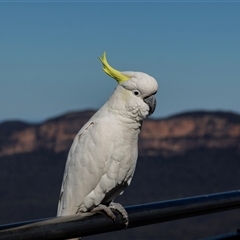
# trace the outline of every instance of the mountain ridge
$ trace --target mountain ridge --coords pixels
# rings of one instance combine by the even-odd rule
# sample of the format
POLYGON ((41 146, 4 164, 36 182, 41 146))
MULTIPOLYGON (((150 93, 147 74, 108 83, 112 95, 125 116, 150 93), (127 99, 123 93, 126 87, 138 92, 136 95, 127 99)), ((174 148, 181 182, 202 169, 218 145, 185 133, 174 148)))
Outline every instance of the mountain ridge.
POLYGON ((201 116, 207 114, 211 114, 216 116, 225 118, 232 122, 240 123, 240 114, 236 113, 238 112, 228 111, 222 111, 218 110, 214 111, 206 110, 196 110, 192 111, 185 111, 168 116, 161 119, 167 119, 183 117, 190 116, 196 116, 194 117, 201 116))
MULTIPOLYGON (((183 154, 187 151, 201 147, 212 148, 236 148, 240 153, 240 115, 230 112, 222 112, 218 111, 214 112, 206 111, 194 111, 192 112, 186 112, 161 119, 147 119, 144 121, 139 141, 139 154, 142 156, 155 156, 160 155, 169 156, 183 154)), ((10 155, 35 151, 42 149, 52 150, 57 153, 65 151, 69 149, 74 137, 81 128, 95 112, 94 110, 86 110, 72 112, 48 119, 44 122, 35 124, 18 121, 8 121, 0 124, 0 157, 10 155)))

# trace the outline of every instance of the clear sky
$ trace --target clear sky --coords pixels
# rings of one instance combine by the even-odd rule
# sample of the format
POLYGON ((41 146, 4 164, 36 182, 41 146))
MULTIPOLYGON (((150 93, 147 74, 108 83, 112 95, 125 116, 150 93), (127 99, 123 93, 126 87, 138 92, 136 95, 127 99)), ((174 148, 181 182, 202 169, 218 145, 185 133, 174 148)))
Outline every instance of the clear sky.
POLYGON ((105 51, 112 66, 122 71, 143 71, 156 78, 160 87, 157 96, 158 103, 154 117, 164 117, 184 111, 195 110, 222 110, 240 113, 240 2, 162 2, 53 2, 26 2, 0 2, 0 121, 17 119, 31 121, 41 121, 71 111, 89 109, 97 109, 106 101, 117 83, 104 73, 98 57, 105 51))

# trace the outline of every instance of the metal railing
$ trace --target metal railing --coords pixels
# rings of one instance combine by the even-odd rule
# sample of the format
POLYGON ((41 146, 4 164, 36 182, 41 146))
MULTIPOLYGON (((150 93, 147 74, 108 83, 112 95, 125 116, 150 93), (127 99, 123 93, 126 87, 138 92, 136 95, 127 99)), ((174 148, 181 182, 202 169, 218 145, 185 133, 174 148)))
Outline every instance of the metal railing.
MULTIPOLYGON (((46 219, 40 219, 31 221, 8 224, 0 226, 0 240, 33 240, 43 239, 47 240, 54 239, 67 239, 82 236, 80 237, 109 232, 124 229, 125 225, 123 220, 120 215, 121 214, 116 213, 116 218, 115 222, 101 214, 96 214, 90 217, 82 218, 77 215, 71 216, 57 217, 46 219)), ((240 190, 199 196, 152 203, 140 205, 130 206, 125 208, 129 216, 129 223, 128 228, 132 228, 151 224, 158 223, 202 215, 229 210, 240 208, 240 190)), ((235 234, 238 238, 240 235, 237 231, 235 234)), ((227 238, 218 238, 221 239, 229 239, 227 238)))

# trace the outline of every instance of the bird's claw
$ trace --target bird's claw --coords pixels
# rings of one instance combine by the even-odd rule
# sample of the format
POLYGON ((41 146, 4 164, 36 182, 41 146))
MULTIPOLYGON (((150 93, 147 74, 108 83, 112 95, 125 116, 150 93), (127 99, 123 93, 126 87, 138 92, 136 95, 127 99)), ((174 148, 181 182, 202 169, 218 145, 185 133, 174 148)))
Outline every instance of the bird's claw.
POLYGON ((128 218, 128 214, 125 209, 121 204, 112 202, 108 206, 101 204, 91 210, 92 213, 96 213, 97 212, 102 213, 107 216, 111 218, 114 222, 116 218, 116 217, 113 212, 114 211, 118 211, 116 212, 120 213, 124 220, 125 228, 127 228, 129 223, 128 218))
POLYGON ((103 213, 109 217, 114 221, 115 221, 115 217, 116 218, 114 214, 110 208, 105 205, 101 204, 91 210, 91 212, 96 213, 94 212, 98 212, 103 213))
POLYGON ((120 213, 122 216, 124 220, 125 228, 127 228, 129 223, 128 216, 128 214, 124 207, 121 204, 112 202, 109 204, 109 208, 113 211, 116 211, 120 213))

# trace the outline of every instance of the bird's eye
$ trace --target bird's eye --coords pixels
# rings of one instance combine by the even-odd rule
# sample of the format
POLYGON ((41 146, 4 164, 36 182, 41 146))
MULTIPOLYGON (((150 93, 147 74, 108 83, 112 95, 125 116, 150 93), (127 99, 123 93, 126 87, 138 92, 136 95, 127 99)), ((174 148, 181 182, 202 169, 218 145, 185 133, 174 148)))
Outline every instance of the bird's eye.
POLYGON ((136 96, 139 96, 140 94, 141 93, 137 90, 133 90, 133 94, 136 96))

